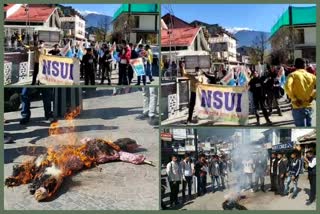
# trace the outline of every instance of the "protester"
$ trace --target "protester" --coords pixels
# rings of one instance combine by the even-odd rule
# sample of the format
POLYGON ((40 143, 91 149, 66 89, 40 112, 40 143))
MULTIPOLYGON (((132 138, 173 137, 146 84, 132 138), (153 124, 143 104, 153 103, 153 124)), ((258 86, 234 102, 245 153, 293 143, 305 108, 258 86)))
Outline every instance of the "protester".
POLYGON ((138 119, 144 119, 148 118, 148 122, 151 126, 155 126, 159 125, 159 119, 160 118, 156 117, 156 113, 158 98, 158 89, 155 87, 144 87, 142 88, 143 98, 143 112, 141 116, 138 116, 138 119))
POLYGON ((280 107, 278 99, 281 97, 280 92, 280 83, 278 78, 278 72, 276 68, 269 65, 267 65, 267 70, 268 70, 267 74, 267 78, 265 80, 266 93, 267 97, 267 101, 269 109, 269 115, 271 116, 273 112, 273 108, 274 106, 277 110, 279 116, 282 116, 282 112, 280 107))
POLYGON ((275 191, 276 193, 277 187, 276 183, 277 179, 277 164, 278 160, 277 155, 276 153, 272 153, 271 155, 270 162, 270 178, 271 186, 270 191, 275 191))
POLYGON ((248 157, 242 161, 243 166, 243 170, 246 180, 247 178, 248 184, 245 183, 245 185, 243 191, 247 189, 247 186, 249 186, 251 192, 255 191, 253 189, 253 179, 254 167, 254 163, 252 158, 250 157, 248 157))
POLYGON ((277 158, 278 158, 277 167, 276 187, 276 191, 275 194, 278 195, 283 195, 284 193, 284 186, 285 178, 287 170, 287 162, 284 154, 278 153, 277 158))
POLYGON ((129 46, 125 40, 122 40, 122 49, 120 53, 119 73, 119 78, 118 85, 128 85, 129 82, 128 78, 128 74, 127 72, 131 57, 131 50, 129 46))
POLYGON ((228 185, 228 161, 226 160, 226 156, 224 155, 221 156, 220 165, 220 172, 221 188, 222 190, 226 189, 226 182, 228 185))
MULTIPOLYGON (((135 59, 139 57, 139 56, 135 49, 136 49, 132 43, 129 43, 129 46, 131 50, 131 59, 135 59)), ((131 65, 130 67, 129 65, 128 70, 128 77, 129 85, 131 85, 134 75, 134 71, 131 65)))
POLYGON ((188 199, 191 200, 192 198, 192 185, 194 170, 194 165, 191 160, 189 154, 185 154, 184 159, 185 160, 181 161, 182 177, 183 177, 182 182, 182 197, 184 202, 186 200, 186 196, 185 194, 187 185, 188 187, 188 199))
POLYGON ((297 157, 297 151, 294 151, 291 155, 291 160, 288 167, 288 174, 287 179, 285 183, 285 186, 284 195, 288 195, 289 193, 290 183, 293 182, 293 192, 291 196, 291 198, 295 198, 297 196, 298 192, 298 183, 300 171, 301 171, 302 163, 301 159, 297 157))
MULTIPOLYGON (((146 72, 147 62, 147 57, 146 59, 147 54, 145 50, 144 49, 142 44, 139 44, 137 49, 136 52, 138 55, 138 57, 141 57, 144 65, 145 72, 146 72)), ((139 86, 141 83, 141 77, 142 79, 143 84, 145 87, 146 83, 146 75, 141 75, 143 76, 138 76, 137 79, 137 84, 135 84, 139 86)))
POLYGON ((267 169, 267 157, 263 154, 261 155, 256 155, 254 163, 255 179, 255 191, 258 191, 259 189, 259 180, 260 182, 260 187, 261 191, 265 192, 265 176, 267 169))
POLYGON ((170 205, 172 208, 173 204, 178 205, 179 203, 178 198, 179 190, 179 186, 181 182, 182 178, 182 173, 180 165, 178 162, 178 158, 176 155, 172 155, 171 160, 172 161, 167 164, 166 170, 168 177, 171 192, 170 193, 170 205))
POLYGON ((40 42, 35 42, 35 46, 30 48, 31 47, 25 46, 25 47, 30 49, 30 50, 34 51, 34 66, 32 82, 31 86, 32 85, 36 85, 37 81, 37 77, 39 72, 39 63, 40 55, 45 55, 46 53, 44 47, 44 41, 42 40, 38 41, 40 42))
MULTIPOLYGON (((22 104, 21 113, 22 119, 20 120, 20 124, 23 125, 29 123, 31 115, 31 104, 30 89, 28 88, 22 88, 21 96, 21 100, 22 104)), ((52 106, 51 104, 53 96, 53 92, 51 88, 42 88, 38 91, 41 92, 41 96, 43 101, 43 106, 45 115, 45 119, 51 122, 55 121, 52 110, 52 106)))
POLYGON ((152 74, 152 68, 153 58, 153 54, 151 49, 149 45, 147 45, 146 44, 145 49, 147 56, 146 72, 146 76, 150 77, 149 78, 150 83, 154 81, 152 74))
POLYGON ((306 156, 304 159, 308 166, 308 177, 310 185, 310 189, 309 198, 306 202, 306 205, 310 205, 315 201, 316 197, 316 173, 317 175, 316 168, 316 157, 313 151, 312 150, 308 150, 310 151, 307 151, 306 156))
POLYGON ((219 160, 217 155, 214 155, 209 163, 209 170, 208 170, 210 178, 211 178, 212 182, 212 192, 214 193, 218 190, 222 190, 220 180, 221 173, 220 164, 219 160), (215 187, 215 182, 218 185, 216 186, 215 187))
POLYGON ((181 62, 180 65, 180 70, 182 70, 182 72, 183 76, 187 77, 190 81, 190 88, 191 92, 190 96, 189 107, 188 115, 187 124, 192 123, 193 113, 196 102, 196 91, 197 85, 199 82, 199 80, 195 77, 197 76, 200 69, 199 67, 196 67, 195 70, 196 75, 188 74, 185 69, 185 65, 184 62, 181 62))
POLYGON ((195 165, 195 175, 197 178, 197 195, 200 196, 204 194, 206 194, 207 190, 206 191, 207 177, 207 171, 208 166, 205 155, 204 154, 200 154, 198 160, 195 165))
POLYGON ((85 55, 83 57, 82 62, 84 70, 85 81, 85 85, 89 85, 89 82, 91 85, 95 85, 95 66, 96 60, 95 56, 94 56, 91 48, 88 48, 85 55))
POLYGON ((255 113, 257 121, 257 125, 260 125, 259 109, 261 109, 263 113, 264 117, 266 121, 266 125, 272 125, 272 122, 270 121, 268 113, 265 107, 265 100, 264 81, 263 79, 259 77, 259 73, 257 71, 253 71, 253 76, 249 83, 249 89, 252 93, 253 98, 253 102, 255 110, 255 113))
POLYGON ((101 63, 102 69, 101 85, 104 84, 104 81, 106 77, 108 81, 108 85, 111 85, 111 69, 112 61, 112 57, 111 53, 109 49, 106 49, 102 58, 101 57, 101 61, 104 63, 101 63))
POLYGON ((287 77, 287 81, 285 85, 285 90, 288 96, 291 100, 292 106, 293 107, 292 112, 293 117, 295 124, 295 126, 300 127, 311 127, 312 123, 312 102, 316 96, 316 89, 315 91, 316 83, 316 76, 307 72, 305 69, 305 60, 301 58, 297 58, 295 61, 295 66, 297 70, 292 73, 287 77))
POLYGON ((57 45, 56 43, 53 47, 55 48, 51 50, 47 53, 52 55, 55 56, 60 56, 60 51, 58 43, 57 45))

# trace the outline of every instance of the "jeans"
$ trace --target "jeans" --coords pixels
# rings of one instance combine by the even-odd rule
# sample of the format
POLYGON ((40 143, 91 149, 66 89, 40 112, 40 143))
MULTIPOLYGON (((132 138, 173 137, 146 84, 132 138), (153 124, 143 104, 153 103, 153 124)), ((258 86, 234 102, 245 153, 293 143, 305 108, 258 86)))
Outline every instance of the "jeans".
POLYGON ((91 85, 95 85, 95 74, 93 70, 89 71, 91 70, 86 70, 84 74, 85 76, 85 85, 89 85, 89 81, 91 85))
MULTIPOLYGON (((291 181, 292 181, 291 176, 289 176, 286 178, 285 185, 284 193, 286 196, 289 192, 290 185, 291 181)), ((296 197, 298 193, 298 177, 296 177, 296 178, 293 182, 293 197, 296 197)))
POLYGON ((256 173, 255 178, 255 184, 257 191, 259 188, 258 189, 259 182, 260 180, 260 186, 261 190, 265 191, 264 190, 264 186, 265 178, 264 173, 256 173))
MULTIPOLYGON (((22 104, 22 106, 21 115, 23 119, 29 120, 31 116, 30 105, 29 89, 27 88, 22 88, 21 98, 22 104)), ((42 97, 44 110, 45 114, 45 118, 49 118, 52 117, 51 100, 52 102, 52 89, 50 88, 41 88, 42 97)))
POLYGON ((146 76, 148 76, 150 81, 152 80, 152 65, 149 63, 147 63, 146 68, 146 76))
POLYGON ((32 85, 35 85, 37 80, 37 78, 39 71, 39 63, 35 62, 34 64, 34 68, 32 81, 32 85))
POLYGON ((315 200, 316 196, 316 176, 314 175, 308 175, 308 177, 310 185, 310 189, 309 200, 313 202, 315 200))
POLYGON ((118 85, 128 85, 128 81, 129 81, 128 79, 127 68, 128 67, 127 64, 124 64, 120 63, 119 66, 119 80, 118 85))
POLYGON ((143 113, 144 115, 148 115, 150 117, 154 117, 156 114, 156 110, 158 98, 157 88, 155 87, 143 87, 143 107, 143 113))
POLYGON ((207 182, 207 176, 206 175, 204 176, 200 176, 200 188, 201 190, 200 195, 201 193, 206 194, 207 192, 207 188, 206 190, 207 182))
MULTIPOLYGON (((249 188, 253 189, 253 177, 252 179, 253 174, 251 173, 245 173, 245 175, 248 180, 249 188)), ((247 184, 245 183, 246 186, 245 187, 246 189, 247 184)))
POLYGON ((188 195, 191 199, 192 193, 191 195, 192 185, 192 178, 194 177, 190 176, 185 176, 185 180, 183 180, 182 187, 182 197, 185 198, 185 193, 187 185, 188 187, 188 195))
POLYGON ((220 188, 220 176, 211 176, 212 184, 212 192, 215 192, 217 188, 218 189, 220 188), (217 187, 216 189, 215 186, 215 182, 217 183, 217 187))
POLYGON ((296 127, 311 127, 311 123, 312 119, 311 117, 312 113, 312 108, 302 108, 298 109, 293 109, 292 112, 293 117, 294 121, 296 127))
POLYGON ((178 203, 178 199, 179 187, 180 181, 171 181, 169 182, 170 184, 170 202, 171 204, 176 203, 178 203))
POLYGON ((192 118, 194 109, 196 102, 196 92, 191 92, 190 100, 189 105, 188 121, 192 121, 192 118))

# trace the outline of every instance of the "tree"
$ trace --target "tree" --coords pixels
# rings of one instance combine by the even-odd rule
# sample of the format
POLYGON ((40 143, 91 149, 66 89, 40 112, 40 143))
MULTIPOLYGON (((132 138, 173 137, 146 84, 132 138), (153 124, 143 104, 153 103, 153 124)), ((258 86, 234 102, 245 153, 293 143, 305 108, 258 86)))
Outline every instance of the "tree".
POLYGON ((258 61, 257 62, 253 64, 255 64, 258 62, 262 63, 263 65, 264 61, 265 55, 266 48, 267 50, 268 39, 265 33, 261 32, 255 39, 253 42, 251 53, 251 60, 256 61, 258 61))
POLYGON ((271 44, 272 50, 271 54, 273 61, 278 61, 281 63, 279 64, 285 63, 292 64, 294 60, 294 54, 295 44, 298 43, 299 39, 299 32, 295 29, 292 27, 282 27, 271 39, 271 44), (275 59, 275 57, 279 57, 279 60, 275 59))
POLYGON ((118 17, 116 21, 114 22, 113 27, 113 31, 112 38, 114 38, 114 40, 119 42, 123 39, 124 39, 128 40, 129 34, 132 30, 134 27, 134 17, 129 14, 125 14, 118 17))
POLYGON ((97 41, 102 41, 106 41, 106 37, 107 37, 108 30, 110 30, 110 25, 111 23, 107 17, 105 17, 101 19, 98 22, 99 30, 97 37, 98 38, 99 36, 99 40, 97 39, 97 41))

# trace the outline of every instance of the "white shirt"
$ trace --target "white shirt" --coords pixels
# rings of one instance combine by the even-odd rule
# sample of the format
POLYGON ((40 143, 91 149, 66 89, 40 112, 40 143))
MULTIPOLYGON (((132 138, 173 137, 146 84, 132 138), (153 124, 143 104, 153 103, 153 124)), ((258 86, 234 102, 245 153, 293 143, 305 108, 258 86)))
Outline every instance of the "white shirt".
POLYGON ((244 166, 244 172, 247 173, 253 173, 254 169, 253 168, 253 160, 245 160, 242 162, 244 166))
POLYGON ((168 180, 171 181, 181 181, 182 177, 181 174, 181 170, 180 165, 176 162, 175 162, 172 161, 167 164, 166 171, 168 176, 168 180))
POLYGON ((314 157, 311 162, 308 163, 308 165, 311 169, 312 168, 316 166, 316 157, 314 157))

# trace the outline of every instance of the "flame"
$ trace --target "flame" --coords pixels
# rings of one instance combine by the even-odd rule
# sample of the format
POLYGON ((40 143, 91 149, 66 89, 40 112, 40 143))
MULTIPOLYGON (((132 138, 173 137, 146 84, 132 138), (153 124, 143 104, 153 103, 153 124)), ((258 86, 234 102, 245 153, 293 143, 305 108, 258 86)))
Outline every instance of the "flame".
MULTIPOLYGON (((68 127, 61 127, 60 123, 58 121, 50 124, 49 132, 49 136, 54 136, 66 133, 71 133, 75 131, 75 126, 73 120, 79 115, 81 110, 80 106, 76 107, 76 108, 69 112, 64 115, 64 119, 67 121, 68 125, 68 127)), ((70 142, 74 142, 74 140, 70 140, 70 142)), ((74 138, 74 136, 70 137, 67 138, 74 138)))

